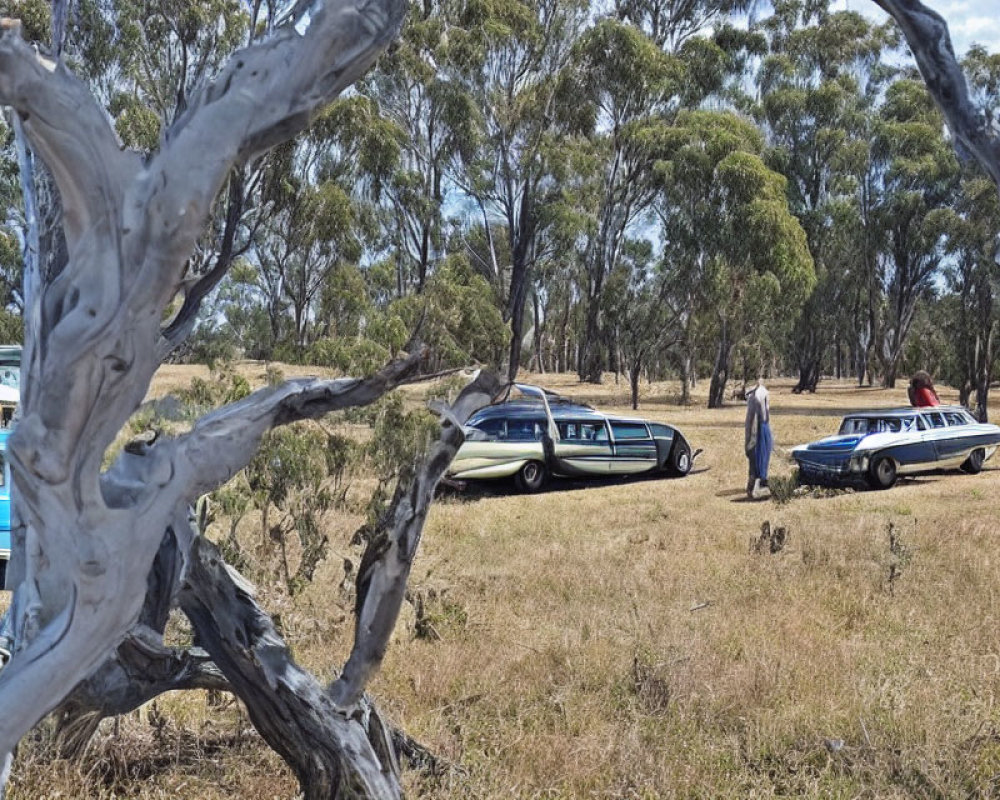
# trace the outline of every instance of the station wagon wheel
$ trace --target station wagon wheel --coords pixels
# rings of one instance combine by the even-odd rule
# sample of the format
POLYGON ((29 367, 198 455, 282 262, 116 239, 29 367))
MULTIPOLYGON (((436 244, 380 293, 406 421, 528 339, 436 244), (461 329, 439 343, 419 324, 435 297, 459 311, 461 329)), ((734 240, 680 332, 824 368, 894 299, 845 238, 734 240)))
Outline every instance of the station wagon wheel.
POLYGON ((984 449, 979 448, 972 451, 969 456, 961 466, 960 469, 968 474, 978 474, 982 470, 986 455, 984 449))
POLYGON ((541 462, 535 461, 529 461, 521 467, 516 476, 515 481, 519 489, 527 493, 532 493, 540 491, 546 483, 548 478, 548 473, 546 467, 541 462))
POLYGON ((672 474, 679 476, 683 476, 689 473, 692 466, 692 460, 690 447, 682 440, 678 438, 675 442, 670 452, 668 459, 668 471, 672 474))
POLYGON ((882 456, 872 460, 869 470, 869 481, 873 488, 880 489, 886 489, 890 488, 896 483, 897 473, 896 465, 892 458, 888 456, 882 456))

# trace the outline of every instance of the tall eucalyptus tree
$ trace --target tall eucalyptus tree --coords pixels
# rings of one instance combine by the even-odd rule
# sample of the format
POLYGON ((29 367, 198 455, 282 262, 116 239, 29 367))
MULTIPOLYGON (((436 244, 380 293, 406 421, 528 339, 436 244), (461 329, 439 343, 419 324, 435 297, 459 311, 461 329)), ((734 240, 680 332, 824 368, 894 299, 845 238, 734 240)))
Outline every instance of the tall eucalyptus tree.
POLYGON ((802 224, 816 268, 817 284, 794 324, 791 341, 791 356, 798 370, 798 382, 793 391, 815 391, 825 356, 834 342, 839 354, 847 315, 858 280, 863 283, 875 260, 860 258, 854 263, 839 257, 844 240, 835 228, 844 218, 837 210, 853 184, 848 169, 858 149, 868 147, 866 120, 892 70, 881 61, 885 48, 893 43, 889 26, 877 26, 857 12, 830 12, 828 0, 816 0, 810 3, 776 2, 773 14, 761 23, 771 47, 758 76, 761 97, 760 115, 769 144, 768 163, 788 179, 790 207, 802 224))
POLYGON ((358 155, 368 163, 370 197, 379 207, 383 233, 381 248, 393 256, 397 298, 412 292, 422 292, 431 272, 444 253, 446 245, 445 207, 453 163, 476 145, 476 122, 483 112, 464 91, 457 72, 451 66, 452 38, 461 39, 454 2, 428 2, 412 5, 399 42, 359 87, 373 114, 368 127, 358 130, 358 140, 364 139, 358 155))
POLYGON ((803 229, 788 208, 785 179, 762 163, 763 136, 753 124, 730 113, 700 111, 679 113, 675 126, 667 130, 663 145, 664 158, 656 165, 659 196, 656 204, 670 273, 670 285, 678 306, 691 315, 710 316, 717 332, 714 364, 709 391, 709 408, 722 406, 734 346, 741 344, 759 352, 758 361, 775 351, 795 312, 815 285, 815 273, 803 229))
POLYGON ((621 4, 615 8, 619 17, 602 18, 580 38, 562 83, 575 130, 585 139, 586 157, 577 160, 586 170, 588 190, 577 192, 578 211, 586 223, 577 242, 581 269, 581 293, 586 314, 578 371, 582 380, 599 381, 608 357, 603 323, 605 283, 620 258, 631 227, 638 223, 648 211, 656 192, 652 172, 659 155, 656 149, 680 108, 695 107, 709 96, 724 89, 733 70, 742 65, 740 55, 753 40, 722 26, 714 38, 696 34, 733 7, 734 3, 699 2, 680 5, 669 3, 621 4))
POLYGON ((971 174, 963 182, 957 200, 952 207, 939 212, 937 222, 946 238, 951 259, 945 270, 946 285, 956 301, 948 306, 952 311, 945 326, 955 351, 955 372, 945 377, 959 388, 960 402, 973 408, 980 421, 987 421, 989 391, 995 371, 1000 323, 998 312, 998 292, 1000 288, 1000 264, 997 260, 997 233, 1000 229, 1000 200, 993 184, 981 174, 971 174))
POLYGON ((926 297, 939 273, 944 254, 933 212, 950 202, 957 187, 958 163, 943 135, 943 120, 923 86, 912 80, 899 80, 888 86, 885 101, 879 111, 872 148, 882 193, 876 217, 883 237, 880 258, 879 280, 883 293, 883 306, 876 333, 876 355, 881 369, 883 386, 894 387, 900 361, 918 303, 926 297))
MULTIPOLYGON (((521 365, 526 307, 537 263, 552 251, 552 239, 548 234, 552 221, 551 206, 559 192, 552 175, 553 150, 562 147, 565 124, 559 103, 574 100, 558 96, 558 75, 566 66, 590 8, 581 0, 508 0, 487 4, 471 1, 462 3, 458 16, 459 26, 449 34, 452 65, 476 113, 476 148, 465 154, 452 178, 470 200, 485 236, 485 248, 475 262, 485 276, 496 286, 503 303, 503 316, 511 331, 507 363, 508 377, 513 378, 521 365)), ((534 319, 536 330, 543 321, 534 319)))

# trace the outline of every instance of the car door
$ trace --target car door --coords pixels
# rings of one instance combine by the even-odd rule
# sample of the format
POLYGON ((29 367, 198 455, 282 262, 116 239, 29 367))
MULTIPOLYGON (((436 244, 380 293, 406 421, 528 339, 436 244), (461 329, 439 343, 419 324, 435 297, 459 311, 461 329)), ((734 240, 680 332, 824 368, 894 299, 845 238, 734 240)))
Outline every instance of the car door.
POLYGON ((961 461, 965 459, 970 451, 975 446, 976 438, 974 429, 960 412, 952 411, 936 412, 945 419, 945 432, 940 434, 935 441, 935 447, 938 461, 946 462, 961 461))
POLYGON ((955 431, 949 429, 945 415, 941 410, 923 411, 922 415, 927 429, 922 436, 923 440, 932 446, 933 455, 928 454, 928 460, 935 462, 948 459, 955 436, 955 431))
POLYGON ((607 426, 605 420, 562 420, 557 422, 559 440, 553 445, 557 471, 566 475, 599 475, 608 473, 613 454, 607 426))
POLYGON ((610 420, 614 454, 609 471, 613 474, 632 474, 654 469, 657 465, 657 457, 655 443, 646 425, 640 422, 610 420))

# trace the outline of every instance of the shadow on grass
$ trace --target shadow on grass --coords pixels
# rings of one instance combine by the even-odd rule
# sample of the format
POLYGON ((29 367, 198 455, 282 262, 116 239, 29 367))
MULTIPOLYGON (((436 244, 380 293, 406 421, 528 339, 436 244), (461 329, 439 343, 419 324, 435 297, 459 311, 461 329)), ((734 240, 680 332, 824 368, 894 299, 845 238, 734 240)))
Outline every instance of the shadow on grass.
POLYGON ((596 476, 576 478, 551 478, 547 484, 541 491, 529 494, 519 491, 512 478, 477 481, 468 481, 463 489, 445 485, 438 486, 438 501, 464 503, 473 502, 486 498, 511 496, 520 497, 536 495, 555 494, 580 490, 655 482, 667 482, 682 481, 684 478, 708 472, 710 467, 694 467, 686 476, 676 476, 658 472, 635 475, 605 476, 596 476))

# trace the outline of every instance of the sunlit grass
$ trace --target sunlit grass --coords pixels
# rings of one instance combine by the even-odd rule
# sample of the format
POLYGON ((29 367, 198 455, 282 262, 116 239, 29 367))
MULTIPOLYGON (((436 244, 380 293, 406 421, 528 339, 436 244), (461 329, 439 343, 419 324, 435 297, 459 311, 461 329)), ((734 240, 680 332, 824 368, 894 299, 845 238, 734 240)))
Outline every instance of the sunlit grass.
MULTIPOLYGON (((398 634, 371 691, 398 724, 454 766, 446 777, 432 781, 407 775, 410 796, 433 798, 502 798, 989 797, 1000 793, 1000 640, 1000 569, 994 501, 1000 482, 1000 462, 977 476, 950 473, 905 480, 891 491, 797 495, 785 503, 744 501, 743 407, 735 402, 722 410, 673 406, 676 384, 642 386, 641 416, 676 424, 704 454, 686 479, 636 480, 522 496, 500 491, 445 497, 432 511, 410 585, 420 595, 435 635, 398 634), (765 521, 787 528, 788 540, 778 553, 750 551, 765 521), (897 544, 890 548, 888 524, 893 523, 897 544)), ((82 765, 51 765, 29 746, 12 797, 294 797, 295 782, 246 727, 235 706, 219 711, 194 693, 159 702, 169 723, 157 733, 148 719, 131 718, 99 742, 82 765)), ((794 396, 780 380, 771 387, 776 475, 791 475, 790 447, 833 431, 843 411, 903 403, 906 393, 824 382, 816 395, 794 396)), ((316 584, 282 610, 296 636, 296 655, 317 671, 330 670, 345 655, 350 626, 335 598, 352 527, 331 531, 333 558, 319 570, 316 584)), ((572 376, 530 376, 550 388, 586 399, 605 410, 629 414, 627 385, 580 386, 572 376)), ((164 386, 186 382, 165 370, 164 386)))

